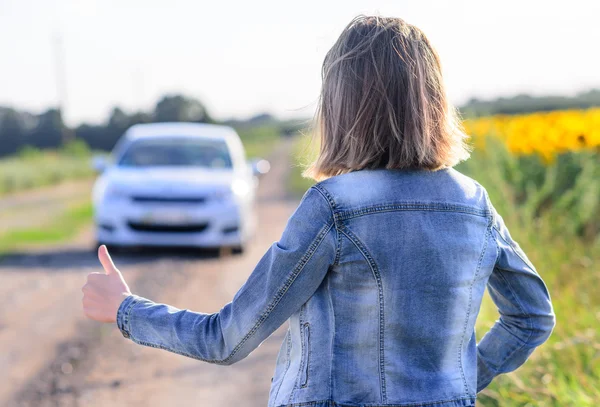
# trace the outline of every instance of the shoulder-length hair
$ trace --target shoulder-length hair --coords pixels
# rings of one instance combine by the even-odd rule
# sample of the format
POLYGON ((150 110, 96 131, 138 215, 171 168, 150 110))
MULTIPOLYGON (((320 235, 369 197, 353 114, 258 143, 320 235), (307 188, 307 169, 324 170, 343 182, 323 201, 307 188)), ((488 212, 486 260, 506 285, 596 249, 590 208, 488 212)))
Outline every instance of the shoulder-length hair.
POLYGON ((469 157, 469 148, 456 111, 448 102, 443 81, 439 56, 421 30, 397 18, 359 16, 352 20, 326 55, 322 68, 322 88, 316 116, 317 131, 320 135, 320 150, 317 160, 305 171, 305 175, 318 180, 356 170, 377 168, 398 169, 415 168, 433 170, 451 166, 469 157))

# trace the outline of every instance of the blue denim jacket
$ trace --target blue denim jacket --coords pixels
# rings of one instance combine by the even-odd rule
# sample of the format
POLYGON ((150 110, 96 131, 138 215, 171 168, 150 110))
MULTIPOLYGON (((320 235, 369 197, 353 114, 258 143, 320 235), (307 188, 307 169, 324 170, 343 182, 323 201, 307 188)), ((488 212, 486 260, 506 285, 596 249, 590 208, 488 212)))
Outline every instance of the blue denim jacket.
POLYGON ((124 300, 118 311, 117 323, 123 334, 135 342, 216 364, 229 365, 244 358, 289 318, 289 327, 278 356, 270 393, 269 406, 429 406, 442 407, 474 405, 477 392, 486 387, 496 375, 517 369, 551 333, 555 320, 549 294, 543 282, 490 203, 483 187, 452 168, 436 171, 360 170, 328 179, 310 188, 289 220, 281 239, 270 247, 232 301, 215 314, 198 313, 161 304, 133 295, 124 300), (474 327, 486 286, 500 313, 500 319, 477 345, 474 327))

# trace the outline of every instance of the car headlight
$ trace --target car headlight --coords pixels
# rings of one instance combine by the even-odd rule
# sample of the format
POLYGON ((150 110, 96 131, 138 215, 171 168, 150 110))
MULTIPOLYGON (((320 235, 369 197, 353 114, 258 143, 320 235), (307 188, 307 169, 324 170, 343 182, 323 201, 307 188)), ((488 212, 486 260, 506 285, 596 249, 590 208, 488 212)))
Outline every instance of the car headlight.
POLYGON ((242 180, 234 180, 230 187, 225 187, 217 189, 211 193, 211 197, 219 201, 224 201, 231 200, 235 198, 242 198, 248 195, 250 191, 250 187, 249 183, 242 180))
POLYGON ((249 183, 242 180, 234 180, 231 186, 231 190, 233 194, 239 197, 243 197, 247 196, 250 192, 250 187, 249 183))

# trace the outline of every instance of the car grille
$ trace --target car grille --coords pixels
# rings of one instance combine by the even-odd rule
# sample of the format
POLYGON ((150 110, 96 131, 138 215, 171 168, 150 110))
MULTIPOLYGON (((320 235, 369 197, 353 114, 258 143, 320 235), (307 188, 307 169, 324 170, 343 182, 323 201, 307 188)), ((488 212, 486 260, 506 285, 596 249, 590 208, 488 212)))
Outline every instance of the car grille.
POLYGON ((167 197, 145 196, 132 196, 131 198, 133 202, 140 203, 159 203, 164 204, 173 203, 196 204, 203 203, 206 201, 206 197, 190 197, 192 196, 184 197, 167 197))
POLYGON ((208 223, 189 224, 181 225, 152 224, 134 222, 128 222, 128 226, 133 230, 141 232, 178 233, 196 233, 204 231, 208 227, 208 223))

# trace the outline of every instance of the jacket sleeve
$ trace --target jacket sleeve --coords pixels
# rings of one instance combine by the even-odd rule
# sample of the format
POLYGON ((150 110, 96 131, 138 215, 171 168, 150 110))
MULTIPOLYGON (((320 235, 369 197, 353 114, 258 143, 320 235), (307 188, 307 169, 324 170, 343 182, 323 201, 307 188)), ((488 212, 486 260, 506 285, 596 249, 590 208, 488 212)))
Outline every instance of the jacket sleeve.
POLYGON ((477 347, 477 393, 488 386, 495 376, 515 370, 525 362, 534 349, 547 340, 555 325, 555 318, 549 293, 542 279, 518 244, 512 239, 501 217, 494 210, 494 223, 492 231, 495 235, 498 249, 497 261, 488 282, 488 291, 500 314, 500 318, 482 339, 477 347))
POLYGON ((248 279, 235 295, 233 300, 216 313, 208 314, 178 309, 168 305, 158 304, 139 296, 131 295, 122 302, 117 313, 117 324, 124 336, 139 344, 163 349, 189 357, 217 364, 229 365, 244 358, 281 325, 308 300, 317 289, 334 261, 336 252, 336 241, 332 210, 327 200, 314 186, 306 192, 299 206, 290 218, 280 240, 272 245, 260 260, 248 279))

